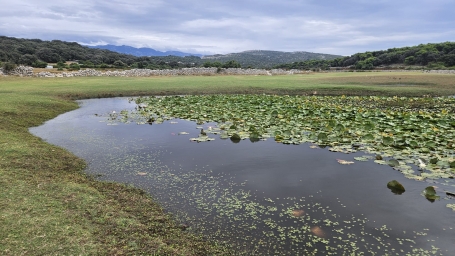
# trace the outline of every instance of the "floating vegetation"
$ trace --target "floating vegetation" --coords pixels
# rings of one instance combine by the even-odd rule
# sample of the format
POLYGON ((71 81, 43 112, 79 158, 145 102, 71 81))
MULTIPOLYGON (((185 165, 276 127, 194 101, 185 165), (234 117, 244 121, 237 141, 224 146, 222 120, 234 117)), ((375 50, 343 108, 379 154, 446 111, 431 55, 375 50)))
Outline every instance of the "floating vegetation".
MULTIPOLYGON (((127 122, 135 121, 139 123, 157 123, 176 118, 194 121, 198 123, 216 122, 218 126, 206 131, 206 135, 217 134, 223 139, 230 138, 232 142, 237 143, 248 138, 253 142, 273 137, 276 142, 296 145, 307 142, 322 146, 330 146, 329 151, 351 153, 361 151, 378 155, 380 159, 376 158, 375 163, 390 165, 403 173, 405 177, 415 180, 453 178, 455 170, 455 114, 455 98, 416 98, 394 97, 344 97, 245 95, 205 95, 203 96, 178 96, 137 98, 136 102, 142 106, 135 112, 127 114, 124 112, 111 114, 113 118, 127 122), (418 166, 423 172, 414 173, 406 166, 418 166), (388 161, 382 159, 382 155, 395 158, 388 161)), ((210 141, 214 138, 200 136, 190 140, 200 142, 210 141)), ((356 161, 367 161, 367 158, 357 158, 356 161)))
POLYGON ((239 255, 249 255, 253 252, 259 255, 418 255, 441 255, 437 248, 428 249, 420 248, 416 243, 416 238, 427 235, 426 230, 416 231, 409 234, 395 230, 385 225, 377 227, 373 221, 361 215, 357 216, 353 214, 347 215, 337 211, 335 206, 322 205, 314 195, 298 197, 270 198, 245 189, 245 183, 241 184, 234 182, 234 177, 226 173, 215 173, 207 166, 190 170, 182 168, 180 165, 170 166, 163 164, 160 160, 160 155, 169 153, 161 150, 150 152, 134 152, 112 160, 108 168, 115 172, 127 174, 133 170, 149 170, 141 183, 152 184, 150 193, 175 214, 189 232, 198 232, 213 240, 235 249, 239 255))
POLYGON ((387 183, 387 187, 395 194, 400 195, 405 192, 405 189, 403 185, 397 181, 395 180, 393 180, 387 183))
POLYGON ((429 186, 425 188, 422 193, 426 198, 428 200, 432 202, 433 202, 440 199, 440 196, 437 195, 434 187, 433 186, 429 186))

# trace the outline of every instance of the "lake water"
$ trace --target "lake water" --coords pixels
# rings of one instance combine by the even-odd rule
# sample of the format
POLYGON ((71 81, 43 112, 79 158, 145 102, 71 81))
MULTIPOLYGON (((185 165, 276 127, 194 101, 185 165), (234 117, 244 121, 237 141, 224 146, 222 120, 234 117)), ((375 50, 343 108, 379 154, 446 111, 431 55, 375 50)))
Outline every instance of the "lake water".
MULTIPOLYGON (((431 183, 408 180, 399 172, 388 166, 375 164, 372 160, 364 162, 354 161, 353 157, 366 155, 358 152, 353 154, 335 153, 309 144, 287 145, 276 143, 272 139, 253 143, 246 139, 236 143, 211 135, 216 140, 202 143, 191 142, 190 138, 197 137, 200 132, 196 123, 183 120, 174 120, 154 125, 112 122, 108 119, 112 113, 127 109, 132 110, 136 105, 125 98, 79 100, 80 109, 63 114, 39 127, 29 129, 32 133, 48 142, 65 148, 88 162, 87 172, 103 180, 132 184, 147 191, 181 222, 189 226, 188 232, 198 232, 221 243, 225 243, 253 255, 340 255, 350 252, 358 254, 423 255, 434 252, 438 255, 451 255, 455 243, 455 213, 445 206, 455 201, 440 191, 455 191, 453 180, 438 180, 431 183), (442 200, 430 202, 421 195, 422 190, 429 185, 435 185, 442 200), (390 180, 397 180, 405 186, 406 192, 400 195, 393 194, 386 186, 390 180), (350 165, 340 165, 337 159, 355 162, 350 165), (178 135, 187 131, 189 135, 178 135)), ((211 123, 202 125, 206 129, 217 124, 211 123)))

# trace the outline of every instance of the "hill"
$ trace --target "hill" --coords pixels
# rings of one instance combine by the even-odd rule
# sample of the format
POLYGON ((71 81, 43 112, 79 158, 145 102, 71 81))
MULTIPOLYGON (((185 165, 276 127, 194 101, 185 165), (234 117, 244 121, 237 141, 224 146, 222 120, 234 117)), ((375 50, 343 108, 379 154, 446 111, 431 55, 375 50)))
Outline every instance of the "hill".
POLYGON ((123 45, 121 46, 111 45, 106 45, 88 46, 89 48, 104 49, 120 53, 133 55, 137 57, 146 56, 169 56, 169 55, 182 57, 189 56, 197 56, 201 57, 203 55, 199 54, 196 54, 188 53, 177 51, 165 51, 165 52, 154 50, 156 49, 148 48, 137 48, 129 46, 123 45))
POLYGON ((302 52, 286 52, 257 50, 223 55, 215 55, 202 57, 198 56, 177 56, 186 54, 179 52, 159 52, 149 48, 137 48, 126 46, 121 46, 112 48, 126 53, 120 53, 107 49, 94 48, 81 45, 75 42, 67 42, 58 40, 46 41, 38 39, 25 39, 2 36, 0 36, 0 62, 5 62, 26 65, 36 67, 44 67, 49 63, 66 62, 68 61, 77 62, 85 67, 91 68, 95 67, 136 68, 161 69, 207 66, 228 67, 238 67, 240 62, 241 67, 262 68, 270 68, 276 65, 298 61, 305 61, 310 59, 325 60, 333 59, 340 56, 316 53, 302 52), (165 56, 134 56, 143 54, 151 55, 156 54, 168 54, 165 56))
POLYGON ((213 62, 226 62, 230 60, 234 60, 241 64, 242 67, 265 68, 271 68, 277 65, 291 62, 313 60, 331 60, 343 56, 337 55, 325 54, 300 51, 292 52, 271 51, 265 50, 252 50, 236 53, 232 53, 224 55, 218 54, 217 55, 203 56, 202 59, 206 61, 213 62))
POLYGON ((275 68, 298 69, 308 69, 319 68, 323 69, 336 68, 346 68, 360 70, 368 70, 380 68, 392 68, 399 65, 401 68, 418 69, 426 68, 437 69, 446 69, 455 68, 455 42, 445 42, 443 43, 437 43, 421 44, 417 46, 397 48, 393 48, 386 50, 359 53, 349 56, 328 60, 314 60, 295 62, 286 64, 276 65, 275 68))
POLYGON ((202 63, 200 57, 192 56, 178 57, 180 56, 146 57, 139 57, 129 54, 123 54, 104 49, 90 48, 79 44, 75 42, 67 42, 58 40, 46 41, 38 39, 24 39, 4 36, 0 36, 0 62, 6 62, 36 67, 44 67, 49 63, 53 63, 70 61, 77 62, 85 67, 111 67, 122 68, 126 67, 137 68, 164 69, 169 68, 190 67, 202 63))

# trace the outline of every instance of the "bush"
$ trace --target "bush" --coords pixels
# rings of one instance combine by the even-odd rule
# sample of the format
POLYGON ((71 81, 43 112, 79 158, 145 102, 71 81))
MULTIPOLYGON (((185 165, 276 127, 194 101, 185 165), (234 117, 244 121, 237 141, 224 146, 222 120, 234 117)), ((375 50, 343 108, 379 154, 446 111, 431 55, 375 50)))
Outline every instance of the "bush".
POLYGON ((8 62, 6 62, 2 64, 3 71, 6 73, 7 73, 15 69, 16 68, 16 64, 8 62))
POLYGON ((57 69, 60 70, 64 70, 62 69, 67 68, 67 66, 64 62, 60 61, 57 63, 57 69))
POLYGON ((75 63, 71 63, 69 66, 69 69, 72 70, 80 70, 80 68, 79 64, 75 63))
POLYGON ((37 68, 46 68, 48 64, 48 63, 40 61, 35 61, 32 65, 32 67, 37 68))

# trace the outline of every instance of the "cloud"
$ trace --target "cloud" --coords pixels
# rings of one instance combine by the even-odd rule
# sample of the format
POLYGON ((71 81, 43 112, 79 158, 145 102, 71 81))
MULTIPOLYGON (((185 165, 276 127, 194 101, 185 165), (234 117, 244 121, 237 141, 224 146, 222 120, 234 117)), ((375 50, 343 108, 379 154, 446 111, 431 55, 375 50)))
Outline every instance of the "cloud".
POLYGON ((150 47, 160 50, 173 50, 192 51, 196 53, 225 53, 256 49, 291 51, 308 51, 347 55, 362 51, 375 50, 432 42, 455 41, 455 34, 453 28, 455 3, 451 0, 430 1, 426 0, 414 0, 392 1, 388 0, 370 1, 360 0, 338 1, 330 0, 320 1, 308 0, 304 1, 290 0, 275 1, 253 0, 210 1, 204 0, 191 2, 180 0, 137 0, 133 2, 124 0, 72 0, 60 1, 53 0, 41 1, 24 0, 20 1, 5 1, 0 12, 0 35, 49 40, 56 39, 91 44, 98 42, 139 47, 150 47))

